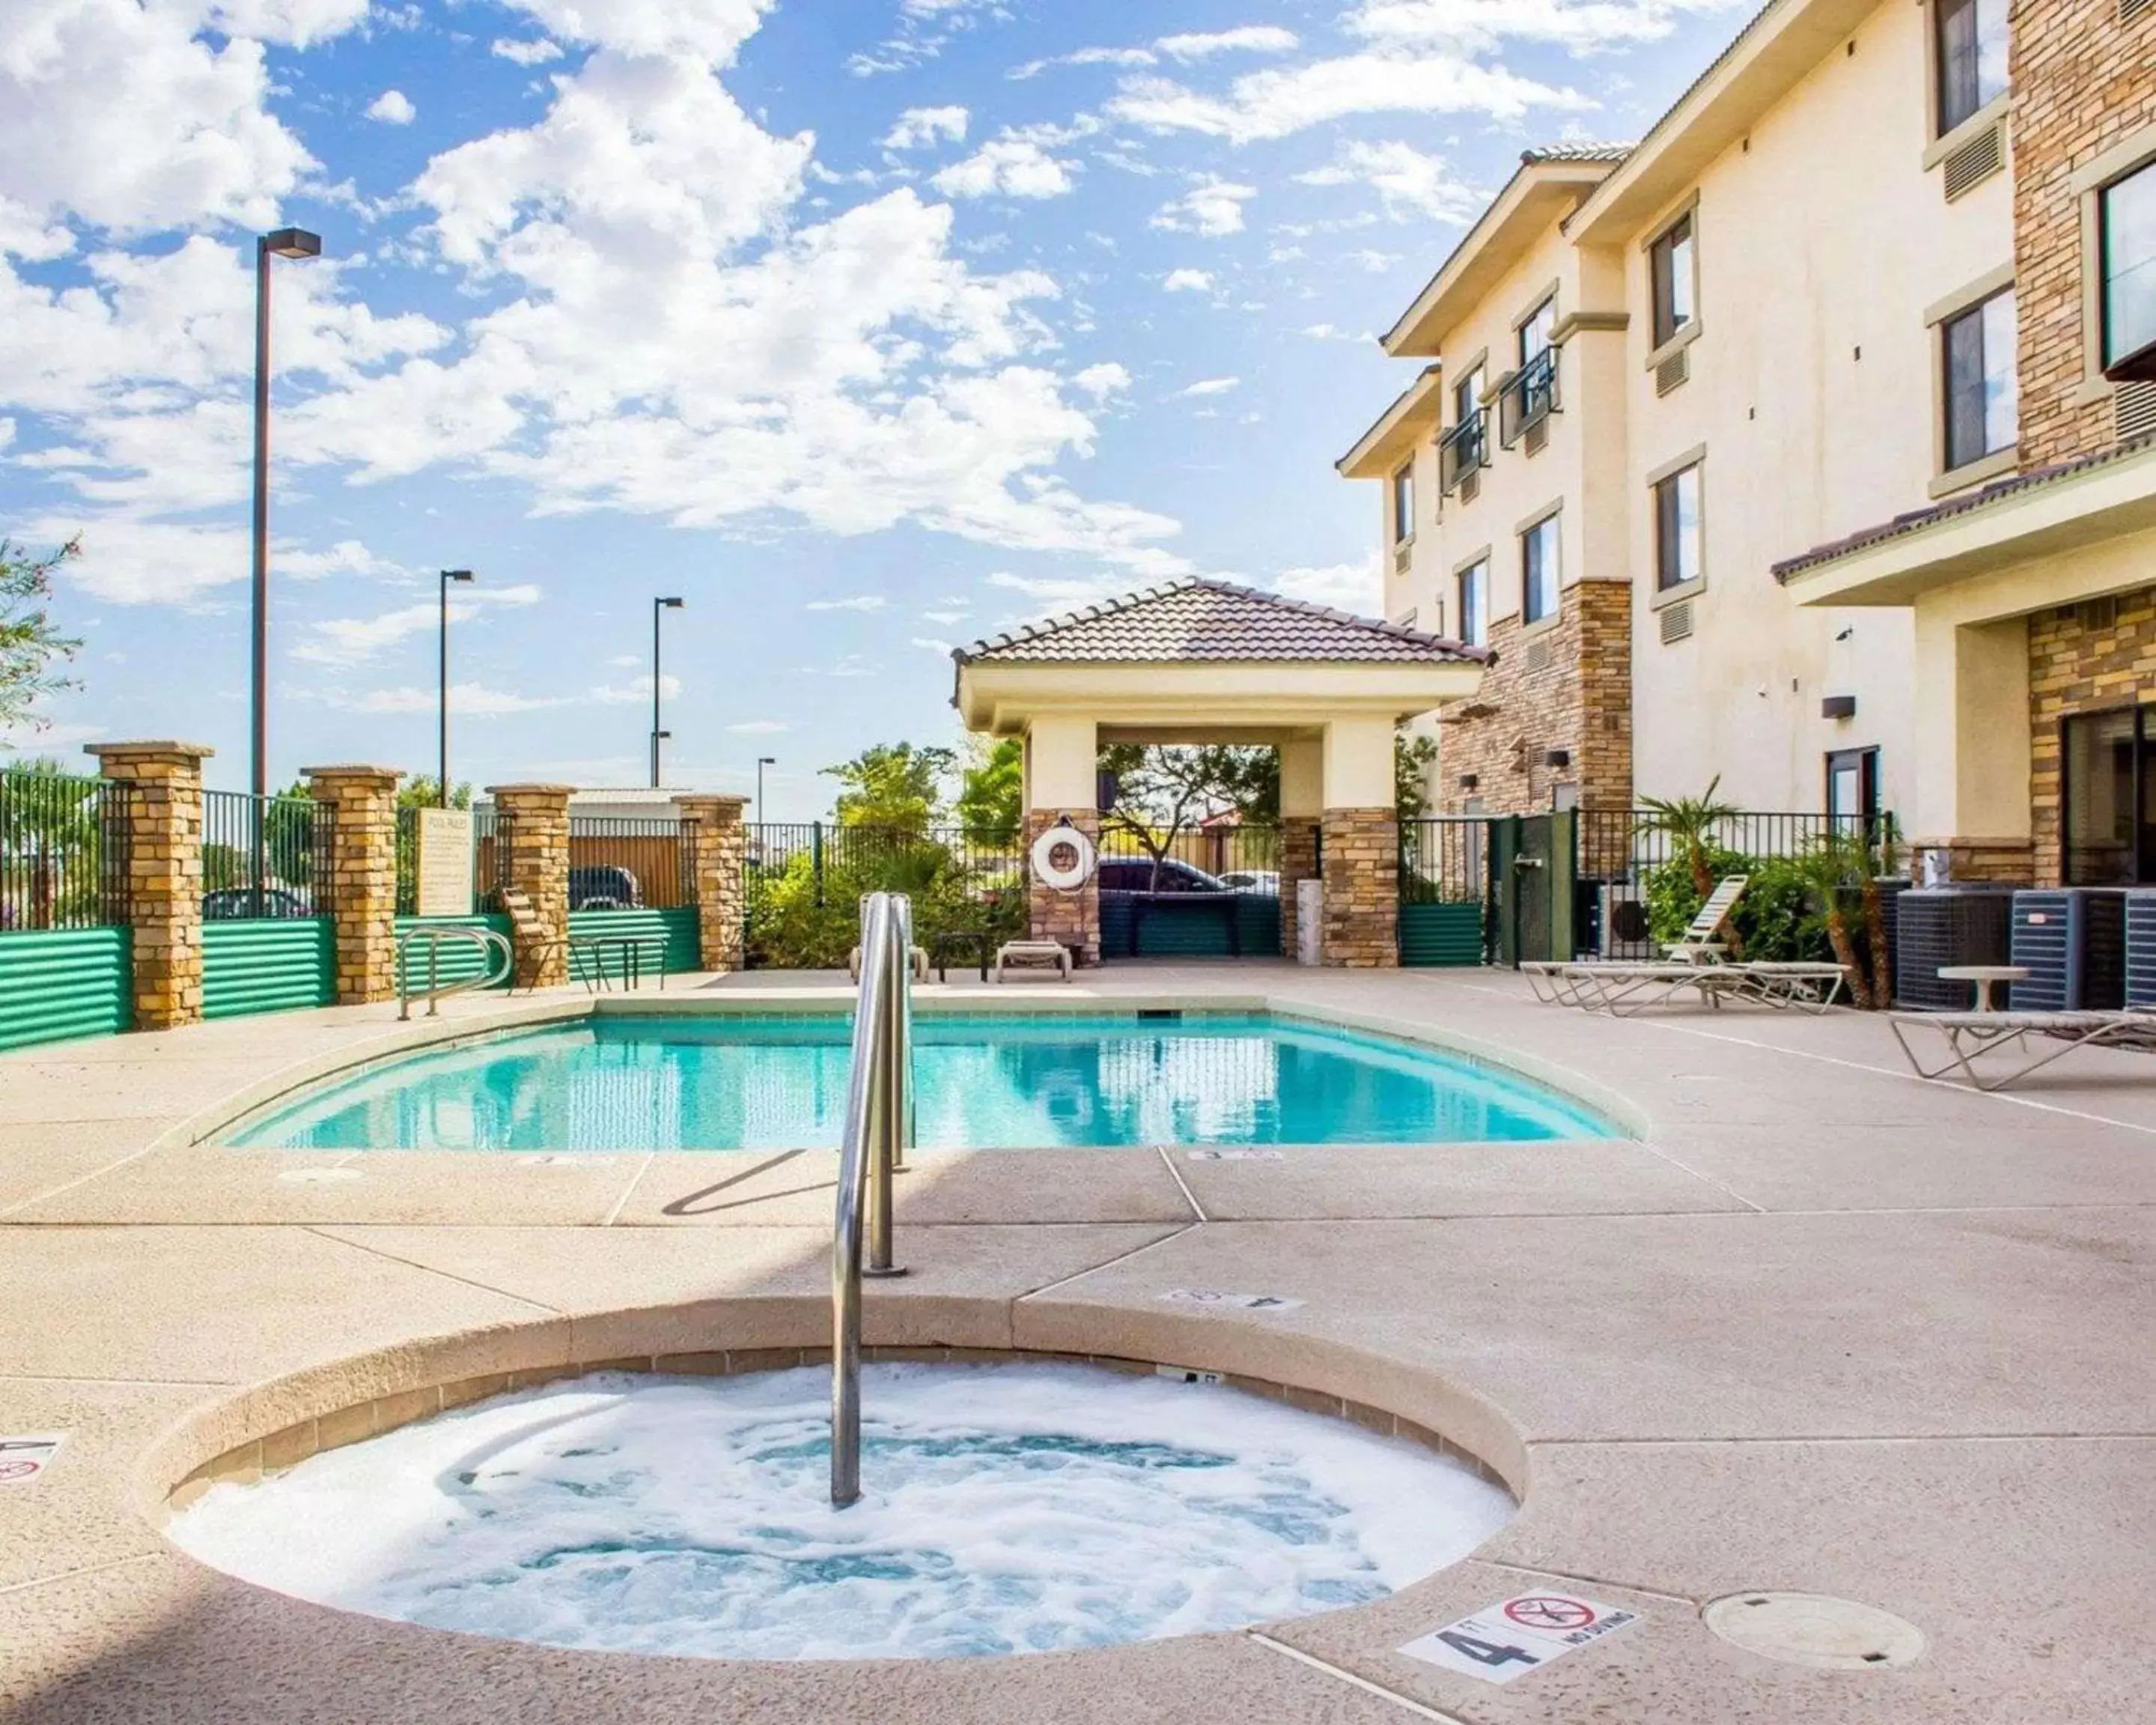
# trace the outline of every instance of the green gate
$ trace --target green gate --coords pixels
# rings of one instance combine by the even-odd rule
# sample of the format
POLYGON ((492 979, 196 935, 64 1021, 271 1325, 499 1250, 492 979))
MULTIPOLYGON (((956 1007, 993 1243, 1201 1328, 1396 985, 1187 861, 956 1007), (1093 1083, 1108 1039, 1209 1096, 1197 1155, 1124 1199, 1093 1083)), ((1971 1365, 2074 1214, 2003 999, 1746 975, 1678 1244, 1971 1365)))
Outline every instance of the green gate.
POLYGON ((1414 817, 1400 823, 1399 949, 1400 964, 1407 967, 1478 966, 1489 962, 1490 942, 1495 929, 1490 861, 1492 830, 1500 824, 1480 816, 1414 817))
POLYGON ((1574 956, 1573 905, 1575 813, 1563 811, 1502 819, 1491 823, 1491 873, 1497 904, 1496 962, 1515 968, 1522 963, 1568 961, 1574 956))

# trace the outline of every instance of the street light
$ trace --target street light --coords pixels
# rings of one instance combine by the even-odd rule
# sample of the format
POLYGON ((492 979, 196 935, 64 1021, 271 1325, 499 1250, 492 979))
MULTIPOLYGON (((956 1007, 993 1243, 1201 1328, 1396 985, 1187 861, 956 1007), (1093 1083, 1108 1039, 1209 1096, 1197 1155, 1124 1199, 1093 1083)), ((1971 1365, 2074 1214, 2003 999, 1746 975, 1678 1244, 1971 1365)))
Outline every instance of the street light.
POLYGON ((452 583, 471 583, 475 578, 470 570, 446 570, 439 572, 439 708, 438 806, 445 809, 450 806, 449 767, 449 614, 447 588, 452 583))
MULTIPOLYGON (((267 795, 266 690, 268 652, 268 560, 271 258, 302 259, 321 255, 321 242, 318 235, 299 228, 283 228, 258 237, 254 444, 251 766, 251 788, 257 798, 267 795)), ((259 889, 262 870, 259 832, 255 873, 259 889)))
POLYGON ((685 602, 679 596, 654 598, 652 675, 652 727, 650 747, 650 787, 655 790, 660 787, 661 743, 671 735, 661 729, 660 619, 664 608, 683 608, 685 602))
POLYGON ((766 767, 777 764, 777 757, 762 757, 757 760, 757 776, 756 815, 757 822, 762 823, 764 818, 763 802, 763 770, 766 767))

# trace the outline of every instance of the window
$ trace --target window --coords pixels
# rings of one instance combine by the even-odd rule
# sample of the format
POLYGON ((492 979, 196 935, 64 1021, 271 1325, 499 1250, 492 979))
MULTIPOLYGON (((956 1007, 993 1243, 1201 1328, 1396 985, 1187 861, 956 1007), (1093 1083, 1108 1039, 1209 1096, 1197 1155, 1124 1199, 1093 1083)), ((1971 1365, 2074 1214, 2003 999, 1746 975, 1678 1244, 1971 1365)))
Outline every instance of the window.
POLYGON ((1454 424, 1440 442, 1440 478, 1441 495, 1450 495, 1459 487, 1461 480, 1487 464, 1485 410, 1480 405, 1485 372, 1480 362, 1454 386, 1454 424))
POLYGON ((1455 383, 1454 389, 1454 422, 1455 425, 1466 424, 1476 417, 1481 411, 1481 399, 1485 386, 1485 367, 1480 362, 1455 383))
POLYGON ((1560 565, 1559 516, 1553 513, 1525 531, 1522 535, 1522 620, 1532 624, 1556 615, 1558 608, 1560 565))
POLYGON ((1517 329, 1520 364, 1504 382, 1500 402, 1499 441, 1509 449, 1522 434, 1555 411, 1558 406, 1557 353, 1553 343, 1556 320, 1555 295, 1546 298, 1517 329))
POLYGON ((1553 295, 1543 300, 1517 330, 1519 364, 1523 369, 1552 347, 1556 321, 1555 298, 1553 295))
POLYGON ((2071 886, 2129 886, 2156 881, 2156 711, 2143 706, 2066 718, 2063 725, 2064 806, 2062 812, 2065 884, 2071 886))
POLYGON ((1489 565, 1486 557, 1460 572, 1458 608, 1460 641, 1468 645, 1481 646, 1487 645, 1489 565))
POLYGON ((1838 832, 1871 831, 1879 817, 1878 749, 1869 748, 1833 752, 1826 756, 1826 812, 1831 829, 1838 832))
POLYGON ((1953 131, 2007 90, 2008 0, 1936 0, 1938 93, 1938 133, 1943 136, 1953 131))
POLYGON ((1703 567, 1701 509, 1701 466, 1697 461, 1655 484, 1657 590, 1666 591, 1700 580, 1703 567))
POLYGON ((2156 162, 2151 162, 2098 192, 2102 369, 2121 382, 2156 380, 2156 162))
POLYGON ((1653 342, 1658 349, 1692 323, 1695 315, 1693 219, 1689 213, 1654 241, 1650 249, 1653 295, 1653 342))
POLYGON ((1395 472, 1392 479, 1392 520, 1394 542, 1396 545, 1404 543, 1413 536, 1414 527, 1413 467, 1411 460, 1395 472))
POLYGON ((1943 325, 1944 388, 1944 466, 1950 472, 2010 447, 2016 441, 2018 418, 2015 299, 2009 288, 1948 320, 1943 325))

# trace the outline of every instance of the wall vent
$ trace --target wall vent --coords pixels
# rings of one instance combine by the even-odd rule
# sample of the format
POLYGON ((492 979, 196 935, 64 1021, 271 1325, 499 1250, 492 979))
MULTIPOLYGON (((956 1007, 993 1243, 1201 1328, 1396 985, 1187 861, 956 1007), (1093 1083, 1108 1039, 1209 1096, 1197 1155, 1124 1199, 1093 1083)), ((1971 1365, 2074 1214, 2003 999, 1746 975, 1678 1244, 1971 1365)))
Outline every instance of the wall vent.
POLYGON ((1688 380, 1689 373, 1689 346, 1670 356, 1656 367, 1655 375, 1656 394, 1664 397, 1688 380))
POLYGON ((1692 601, 1686 599, 1667 605, 1659 612, 1660 639, 1663 644, 1670 644, 1689 638, 1693 634, 1693 615, 1692 601))
POLYGON ((1462 506, 1472 503, 1479 494, 1479 473, 1471 473, 1463 476, 1459 482, 1457 495, 1462 506))
POLYGON ((1548 639, 1536 639, 1529 643, 1527 651, 1526 663, 1528 672, 1535 672, 1547 669, 1551 660, 1551 649, 1548 639))
POLYGON ((1539 419, 1526 429, 1522 439, 1525 453, 1530 456, 1539 453, 1546 445, 1548 439, 1548 428, 1547 418, 1539 419))
POLYGON ((1404 574, 1409 571, 1412 562, 1412 547, 1410 544, 1402 544, 1395 547, 1394 554, 1394 568, 1395 574, 1404 574))
MULTIPOLYGON (((2122 441, 2156 432, 2156 382, 2127 382, 2117 385, 2112 394, 2115 439, 2122 441)), ((2146 0, 2146 3, 2156 7, 2156 0, 2146 0)))
POLYGON ((2156 5, 2156 0, 2118 0, 2118 21, 2122 27, 2132 25, 2148 15, 2156 5))
POLYGON ((1945 198, 1951 203, 2003 167, 2005 157, 2003 126, 1994 124, 1944 157, 1943 183, 1945 198))
POLYGON ((2116 596, 2104 596, 2078 603, 2074 608, 2075 619, 2081 629, 2086 633, 2102 633, 2117 627, 2118 602, 2116 596))

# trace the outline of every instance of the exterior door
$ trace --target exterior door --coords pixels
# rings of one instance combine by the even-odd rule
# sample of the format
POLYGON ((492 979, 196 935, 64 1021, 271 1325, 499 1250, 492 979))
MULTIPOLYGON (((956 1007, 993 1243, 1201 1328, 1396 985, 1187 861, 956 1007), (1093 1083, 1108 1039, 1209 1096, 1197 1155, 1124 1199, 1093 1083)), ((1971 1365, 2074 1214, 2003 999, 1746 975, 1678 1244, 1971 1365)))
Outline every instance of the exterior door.
POLYGON ((1573 901, 1575 814, 1565 812, 1519 817, 1496 824, 1499 842, 1491 848, 1500 900, 1499 957, 1507 964, 1568 960, 1573 957, 1573 901))
POLYGON ((2131 886, 2156 883, 2156 706, 2145 706, 2076 716, 2065 721, 2062 727, 2064 881, 2070 886, 2131 886))
POLYGON ((1835 752, 1826 757, 1826 812, 1835 831, 1871 830, 1879 814, 1878 753, 1876 747, 1835 752))

